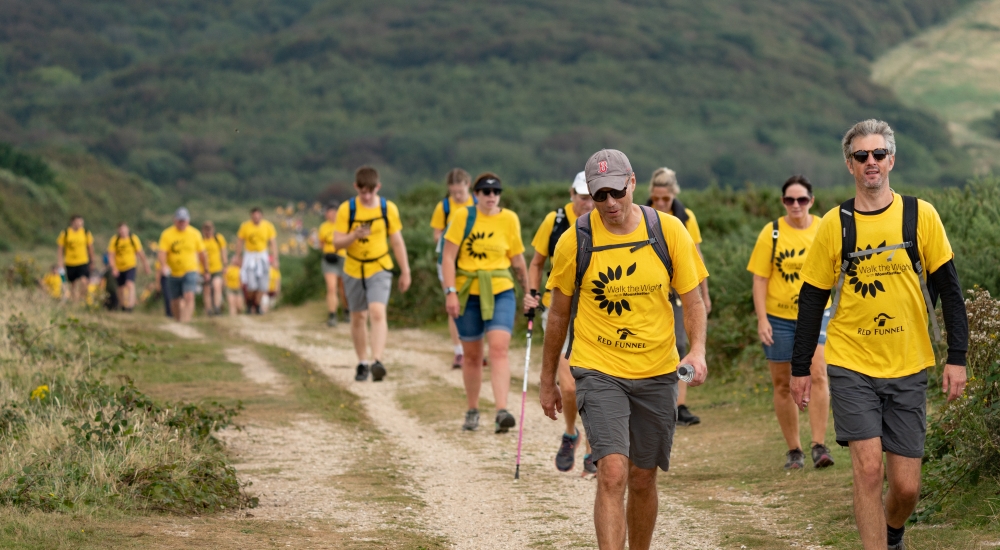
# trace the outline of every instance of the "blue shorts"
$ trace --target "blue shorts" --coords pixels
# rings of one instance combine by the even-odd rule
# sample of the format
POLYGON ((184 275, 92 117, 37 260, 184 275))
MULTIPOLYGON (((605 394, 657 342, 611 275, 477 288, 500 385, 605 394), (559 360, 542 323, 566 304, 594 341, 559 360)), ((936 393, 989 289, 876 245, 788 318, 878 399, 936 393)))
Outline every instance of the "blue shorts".
POLYGON ((128 281, 134 282, 136 279, 136 268, 134 267, 124 271, 120 271, 116 278, 116 282, 118 286, 125 286, 128 281))
MULTIPOLYGON (((766 316, 772 327, 773 346, 763 345, 764 352, 768 361, 778 363, 791 361, 792 357, 797 321, 780 318, 770 315, 766 316)), ((823 317, 818 345, 825 345, 827 334, 827 329, 830 319, 830 309, 825 309, 823 317)))
POLYGON ((200 273, 193 271, 187 273, 181 277, 175 277, 171 276, 167 278, 167 286, 171 299, 181 299, 186 292, 195 293, 200 281, 200 273))
POLYGON ((470 342, 482 340, 485 334, 490 331, 501 330, 512 334, 515 319, 516 303, 514 290, 510 289, 494 296, 494 309, 493 318, 487 321, 483 321, 480 305, 480 297, 476 295, 470 295, 467 302, 465 312, 455 320, 457 328, 461 341, 470 342))

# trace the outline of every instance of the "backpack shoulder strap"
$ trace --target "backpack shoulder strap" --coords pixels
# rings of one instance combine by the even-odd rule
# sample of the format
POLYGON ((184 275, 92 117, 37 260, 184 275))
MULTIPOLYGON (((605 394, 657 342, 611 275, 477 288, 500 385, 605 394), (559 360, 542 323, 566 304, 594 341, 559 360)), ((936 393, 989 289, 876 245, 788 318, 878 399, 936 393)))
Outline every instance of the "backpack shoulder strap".
POLYGON ((917 244, 918 202, 917 198, 912 196, 902 196, 903 206, 902 239, 904 244, 910 243, 906 250, 915 273, 919 275, 924 271, 921 263, 917 244))
POLYGON ((657 211, 651 207, 644 206, 640 205, 643 215, 649 240, 655 252, 666 269, 670 280, 673 278, 673 268, 671 260, 659 216, 657 211))
POLYGON ((848 270, 854 261, 849 255, 855 251, 857 239, 856 226, 854 215, 856 201, 852 198, 842 203, 839 209, 839 215, 841 224, 842 240, 841 261, 838 278, 834 288, 834 293, 830 309, 830 320, 834 320, 843 292, 843 286, 848 270))
POLYGON ((771 262, 773 263, 775 258, 776 252, 776 247, 779 235, 779 219, 775 219, 772 223, 772 247, 771 262))
POLYGON ((356 216, 357 209, 356 198, 352 197, 349 201, 349 217, 348 232, 353 228, 353 224, 355 220, 356 216))
POLYGON ((564 208, 560 207, 556 212, 552 230, 551 229, 548 245, 548 257, 552 258, 559 239, 562 235, 569 227, 568 219, 564 208))
POLYGON ((477 208, 474 206, 466 207, 468 214, 464 229, 462 241, 459 244, 460 248, 462 243, 469 237, 475 224, 477 217, 477 208))
POLYGON ((592 258, 593 250, 593 236, 589 213, 577 219, 575 226, 575 231, 577 239, 576 256, 576 268, 573 294, 571 298, 571 305, 568 335, 568 345, 565 357, 569 359, 575 337, 575 320, 578 311, 581 285, 592 258))
POLYGON ((383 220, 386 225, 386 233, 388 236, 388 228, 387 205, 387 201, 384 197, 380 197, 381 215, 383 220))
POLYGON ((451 211, 451 207, 449 197, 445 196, 442 200, 442 206, 444 217, 445 225, 447 225, 448 220, 450 216, 451 211))
POLYGON ((220 239, 221 235, 215 232, 214 237, 214 238, 216 242, 219 247, 220 251, 224 248, 220 239))
POLYGON ((114 242, 113 247, 117 252, 118 245, 120 241, 120 239, 119 235, 116 234, 114 238, 114 242))
POLYGON ((675 197, 672 202, 671 208, 672 214, 680 220, 686 227, 686 224, 689 219, 689 217, 686 211, 685 207, 681 201, 675 197))

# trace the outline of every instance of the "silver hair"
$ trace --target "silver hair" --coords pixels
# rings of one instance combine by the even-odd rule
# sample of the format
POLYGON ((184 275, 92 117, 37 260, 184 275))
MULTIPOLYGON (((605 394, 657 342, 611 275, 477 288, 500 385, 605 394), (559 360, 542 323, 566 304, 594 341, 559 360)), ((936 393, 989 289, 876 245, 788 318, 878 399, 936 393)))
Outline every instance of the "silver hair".
POLYGON ((680 193, 680 189, 675 171, 666 167, 662 167, 655 170, 652 175, 650 182, 650 192, 651 194, 654 187, 665 187, 676 196, 680 193))
POLYGON ((869 119, 856 123, 844 136, 842 142, 843 153, 845 161, 849 159, 852 152, 852 141, 858 137, 863 137, 871 135, 882 135, 886 143, 886 148, 890 155, 894 155, 896 151, 894 132, 887 122, 875 119, 869 119))

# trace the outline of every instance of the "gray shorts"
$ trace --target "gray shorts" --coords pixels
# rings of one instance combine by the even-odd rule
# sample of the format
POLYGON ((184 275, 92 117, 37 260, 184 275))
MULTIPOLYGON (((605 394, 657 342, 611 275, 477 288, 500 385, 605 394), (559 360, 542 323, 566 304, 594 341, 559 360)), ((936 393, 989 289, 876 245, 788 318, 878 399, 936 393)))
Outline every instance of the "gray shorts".
POLYGON ((343 274, 344 288, 348 303, 351 312, 362 311, 368 311, 368 303, 377 303, 388 304, 392 285, 392 272, 383 270, 363 279, 356 278, 343 274))
POLYGON ((611 454, 621 454, 627 457, 639 468, 650 469, 658 467, 667 472, 677 416, 677 373, 672 373, 651 378, 632 380, 613 377, 595 370, 573 367, 571 371, 576 382, 576 396, 578 409, 592 450, 592 456, 595 462, 611 454))
MULTIPOLYGON (((569 332, 567 329, 567 334, 562 346, 561 353, 561 357, 565 357, 566 354, 569 348, 569 332)), ((541 326, 544 335, 545 326, 547 328, 548 314, 549 310, 545 309, 541 315, 541 326)))
POLYGON ((321 259, 321 270, 324 275, 329 274, 334 274, 339 277, 343 277, 343 268, 344 258, 337 256, 338 260, 335 262, 328 262, 325 258, 321 259))
POLYGON ((201 281, 201 277, 198 272, 191 271, 180 277, 175 277, 171 276, 167 277, 167 287, 169 295, 173 299, 177 299, 182 298, 184 293, 195 293, 200 285, 201 281))
POLYGON ((845 368, 829 365, 828 373, 837 442, 842 446, 848 446, 849 442, 880 437, 883 450, 908 458, 923 458, 926 433, 926 406, 927 370, 900 378, 874 378, 845 368))

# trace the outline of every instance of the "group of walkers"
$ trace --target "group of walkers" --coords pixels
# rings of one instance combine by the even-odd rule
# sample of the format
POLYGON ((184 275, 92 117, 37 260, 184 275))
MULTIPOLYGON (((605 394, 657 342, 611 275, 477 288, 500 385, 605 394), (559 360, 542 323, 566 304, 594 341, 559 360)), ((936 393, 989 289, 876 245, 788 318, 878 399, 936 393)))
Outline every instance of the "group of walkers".
MULTIPOLYGON (((263 217, 260 208, 252 208, 249 219, 240 226, 233 256, 229 257, 228 244, 224 236, 216 232, 213 222, 205 221, 200 232, 190 225, 191 215, 186 207, 176 209, 172 224, 161 233, 159 240, 150 247, 156 253, 152 270, 140 238, 123 221, 109 241, 104 262, 107 266, 105 273, 113 284, 107 287, 109 308, 132 312, 137 302, 136 279, 139 262, 147 276, 155 272, 154 288, 163 295, 165 314, 181 322, 189 322, 194 315, 196 293, 203 293, 205 311, 209 316, 222 314, 224 295, 231 316, 244 310, 248 313, 264 313, 280 291, 280 273, 275 227, 263 217)), ((95 269, 93 235, 85 228, 82 216, 73 215, 68 227, 58 235, 57 262, 41 281, 54 298, 68 298, 77 303, 87 299, 89 280, 101 278, 101 272, 95 269)))
MULTIPOLYGON (((453 367, 461 370, 468 402, 462 430, 475 431, 480 424, 479 397, 487 365, 495 403, 494 432, 505 433, 518 423, 507 409, 510 383, 509 347, 516 316, 541 309, 545 343, 538 397, 544 413, 555 421, 562 413, 565 429, 554 462, 559 471, 572 471, 581 434, 587 442, 582 471, 598 478, 593 521, 601 549, 650 548, 657 514, 657 469, 668 470, 675 427, 701 422, 686 405, 687 388, 707 381, 706 330, 711 304, 697 218, 678 198, 677 174, 665 167, 651 174, 648 204, 635 204, 636 176, 625 153, 607 148, 592 155, 569 188, 569 202, 548 214, 534 233, 532 261, 526 263, 518 214, 500 205, 504 186, 497 173, 472 176, 458 168, 447 175, 448 195, 436 206, 430 222, 437 243, 438 270, 454 353, 453 367), (519 308, 514 286, 524 291, 519 308), (686 384, 677 371, 686 365, 686 384)), ((936 364, 927 323, 939 334, 933 306, 940 298, 949 347, 942 385, 950 401, 964 393, 968 324, 950 245, 938 214, 928 202, 895 193, 888 185, 896 154, 894 131, 885 122, 867 119, 851 127, 842 140, 845 163, 856 184, 856 196, 819 217, 809 213, 814 203, 812 184, 802 175, 790 177, 781 188, 785 215, 763 226, 749 261, 758 331, 774 387, 774 410, 787 447, 783 466, 790 470, 806 467, 799 432, 799 413, 808 410, 811 435, 809 450, 815 469, 835 465, 825 439, 831 406, 837 443, 850 449, 856 521, 865 550, 903 549, 904 524, 917 504, 926 425, 927 368, 936 364), (888 492, 883 495, 883 477, 888 474, 888 492)), ((381 184, 377 170, 366 165, 355 172, 355 198, 327 209, 319 232, 330 326, 336 326, 338 306, 346 300, 357 363, 355 380, 385 380, 386 310, 393 284, 393 256, 399 268, 398 290, 408 291, 411 275, 397 206, 379 195, 381 184)), ((279 267, 274 229, 257 208, 240 228, 234 258, 227 260, 225 241, 208 227, 204 234, 189 227, 190 214, 182 207, 160 239, 157 265, 177 319, 190 320, 195 290, 204 273, 206 300, 217 313, 224 265, 226 286, 237 280, 246 287, 247 309, 258 313, 269 282, 269 267, 279 267)), ((124 307, 133 307, 136 258, 149 270, 141 244, 123 224, 109 245, 124 307)), ((93 253, 92 237, 76 217, 59 238, 60 258, 73 291, 93 253)))

